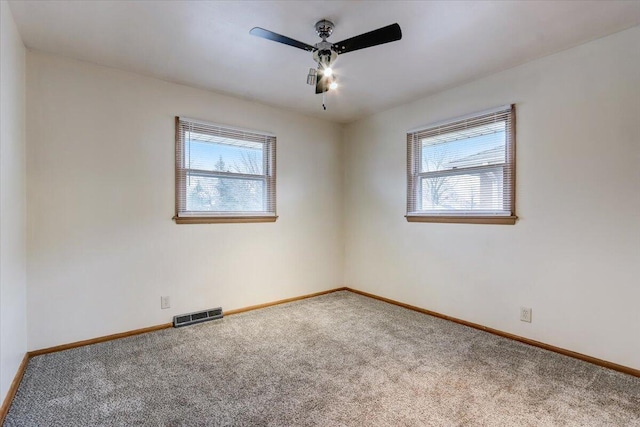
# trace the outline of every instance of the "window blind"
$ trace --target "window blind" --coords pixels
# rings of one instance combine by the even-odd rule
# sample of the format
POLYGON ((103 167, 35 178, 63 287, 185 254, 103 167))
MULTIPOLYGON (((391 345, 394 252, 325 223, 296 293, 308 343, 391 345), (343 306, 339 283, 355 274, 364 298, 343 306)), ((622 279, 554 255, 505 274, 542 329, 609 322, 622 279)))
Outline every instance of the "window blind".
POLYGON ((195 217, 276 217, 276 137, 271 134, 245 130, 178 117, 176 121, 176 218, 195 217))
POLYGON ((407 216, 449 216, 490 217, 494 216, 515 217, 515 106, 511 105, 415 130, 407 133, 407 216))

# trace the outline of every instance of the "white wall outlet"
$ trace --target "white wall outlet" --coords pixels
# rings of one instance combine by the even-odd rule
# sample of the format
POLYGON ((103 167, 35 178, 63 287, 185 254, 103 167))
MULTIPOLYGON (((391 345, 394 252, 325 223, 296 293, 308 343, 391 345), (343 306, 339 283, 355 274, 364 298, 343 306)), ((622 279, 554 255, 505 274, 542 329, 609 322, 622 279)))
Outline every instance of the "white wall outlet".
POLYGON ((170 297, 168 296, 161 296, 161 309, 166 309, 170 308, 170 297))
POLYGON ((520 319, 521 321, 531 323, 532 321, 532 308, 522 307, 520 309, 520 319))

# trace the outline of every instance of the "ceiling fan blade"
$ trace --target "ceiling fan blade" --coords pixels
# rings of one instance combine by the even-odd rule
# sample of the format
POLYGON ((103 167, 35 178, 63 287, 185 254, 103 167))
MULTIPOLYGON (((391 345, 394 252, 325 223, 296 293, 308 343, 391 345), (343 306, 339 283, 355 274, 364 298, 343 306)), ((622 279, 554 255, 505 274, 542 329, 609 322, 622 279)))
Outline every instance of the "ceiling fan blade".
POLYGON ((338 54, 346 53, 358 50, 399 40, 402 38, 402 34, 400 26, 396 23, 388 26, 377 29, 336 43, 333 46, 338 54))
POLYGON ((259 37, 277 42, 291 46, 311 52, 316 50, 315 47, 299 41, 290 38, 259 27, 255 27, 250 30, 250 34, 259 37))

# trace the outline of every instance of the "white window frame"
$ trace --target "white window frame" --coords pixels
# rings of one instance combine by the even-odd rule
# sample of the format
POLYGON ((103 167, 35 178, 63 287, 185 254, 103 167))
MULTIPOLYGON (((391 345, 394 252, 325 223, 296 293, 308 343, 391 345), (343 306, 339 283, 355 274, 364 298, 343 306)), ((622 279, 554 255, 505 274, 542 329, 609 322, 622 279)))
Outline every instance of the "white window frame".
POLYGON ((176 155, 175 172, 176 176, 175 189, 175 215, 172 219, 178 224, 223 223, 274 222, 278 219, 276 212, 276 136, 270 133, 248 130, 182 117, 176 117, 176 155), (197 132, 216 136, 225 135, 234 139, 263 144, 263 174, 253 174, 190 169, 186 163, 187 154, 185 133, 191 129, 197 129, 197 132), (216 178, 236 178, 246 180, 258 180, 264 182, 264 194, 266 209, 260 212, 194 211, 187 210, 187 178, 192 175, 216 178))
POLYGON ((501 224, 514 225, 517 219, 515 211, 515 105, 505 105, 480 112, 414 129, 407 132, 407 210, 406 219, 410 222, 469 223, 486 224, 501 224), (494 164, 477 166, 463 167, 438 171, 422 171, 421 165, 422 159, 422 139, 427 135, 459 131, 468 127, 472 128, 475 123, 488 123, 495 117, 501 118, 506 117, 506 128, 506 158, 504 164, 494 164), (422 195, 420 181, 426 177, 439 177, 458 176, 491 170, 503 172, 503 191, 504 197, 503 210, 472 210, 468 211, 456 210, 420 210, 419 205, 422 195))

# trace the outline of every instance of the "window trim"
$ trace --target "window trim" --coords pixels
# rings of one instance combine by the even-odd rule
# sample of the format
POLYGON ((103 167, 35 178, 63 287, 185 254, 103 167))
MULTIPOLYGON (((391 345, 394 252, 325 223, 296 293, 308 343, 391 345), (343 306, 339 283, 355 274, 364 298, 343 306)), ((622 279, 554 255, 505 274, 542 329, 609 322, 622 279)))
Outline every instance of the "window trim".
POLYGON ((245 129, 212 123, 189 118, 176 116, 175 121, 175 214, 172 218, 176 224, 201 224, 224 223, 252 223, 275 222, 278 218, 276 211, 276 137, 273 133, 245 129), (207 215, 196 213, 191 213, 182 209, 181 201, 186 200, 186 195, 182 196, 183 189, 181 184, 183 179, 181 176, 187 168, 182 167, 182 160, 178 154, 184 152, 181 121, 196 124, 215 127, 234 132, 245 132, 273 139, 270 143, 266 143, 263 158, 265 175, 259 175, 191 169, 190 170, 211 177, 228 177, 260 180, 265 182, 265 191, 269 192, 268 186, 272 187, 270 192, 273 198, 270 203, 273 207, 273 213, 257 212, 248 212, 244 213, 238 212, 213 212, 207 215), (271 170, 271 175, 268 174, 267 170, 271 170))
POLYGON ((186 216, 178 217, 174 215, 173 220, 178 224, 201 224, 224 223, 252 223, 275 222, 279 216, 274 216, 186 216))
POLYGON ((481 224, 514 225, 518 218, 515 212, 516 192, 516 123, 515 104, 509 104, 456 118, 438 122, 407 131, 407 213, 404 218, 409 222, 454 223, 481 224), (506 169, 500 166, 492 165, 473 167, 457 170, 451 170, 428 172, 419 172, 421 157, 415 154, 413 145, 412 136, 418 132, 474 119, 486 115, 509 110, 510 116, 508 134, 510 139, 505 147, 508 164, 511 168, 506 169), (411 196, 417 192, 416 187, 420 177, 429 176, 453 176, 463 174, 471 170, 494 169, 498 167, 502 168, 504 172, 509 174, 507 182, 511 183, 509 198, 508 202, 511 210, 509 215, 502 215, 495 213, 480 214, 472 211, 463 212, 445 212, 437 214, 429 213, 418 213, 411 210, 411 196), (413 170, 419 171, 414 175, 413 170))
POLYGON ((514 225, 519 217, 515 216, 489 216, 467 215, 441 215, 437 216, 421 215, 405 215, 407 222, 418 222, 441 223, 455 223, 478 224, 501 225, 514 225))

